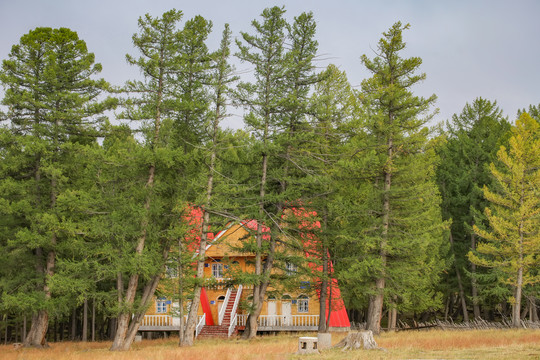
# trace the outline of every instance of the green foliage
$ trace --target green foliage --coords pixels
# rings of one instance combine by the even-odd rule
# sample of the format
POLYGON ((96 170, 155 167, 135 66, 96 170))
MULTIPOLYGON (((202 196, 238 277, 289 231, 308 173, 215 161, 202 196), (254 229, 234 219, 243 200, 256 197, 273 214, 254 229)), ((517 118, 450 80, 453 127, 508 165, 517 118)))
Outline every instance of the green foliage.
POLYGON ((540 199, 538 192, 540 181, 540 128, 539 123, 524 112, 512 129, 512 136, 509 141, 509 151, 502 145, 496 155, 501 165, 491 163, 490 170, 495 179, 495 183, 490 186, 484 186, 484 195, 489 204, 484 211, 490 228, 485 228, 475 225, 473 229, 483 240, 478 246, 475 252, 469 252, 468 256, 471 261, 483 267, 495 268, 499 275, 499 282, 510 285, 514 288, 519 288, 540 282, 537 271, 540 261, 540 236, 538 230, 540 226, 540 199))
POLYGON ((18 45, 13 46, 8 59, 3 61, 0 79, 6 93, 1 103, 9 108, 5 116, 10 125, 2 129, 1 149, 3 166, 1 170, 0 193, 3 214, 0 223, 0 246, 5 258, 1 270, 1 283, 2 310, 17 314, 46 310, 54 319, 69 313, 72 302, 80 303, 93 285, 80 275, 88 271, 88 264, 82 262, 83 244, 88 233, 86 206, 90 200, 90 184, 86 179, 85 154, 95 147, 101 121, 101 113, 115 105, 115 99, 104 99, 101 95, 109 87, 103 79, 94 79, 101 69, 101 64, 94 64, 94 55, 88 52, 84 41, 69 29, 36 28, 22 37, 18 45))
POLYGON ((377 57, 370 59, 364 55, 361 60, 373 76, 363 81, 360 99, 363 106, 363 115, 346 146, 349 154, 338 163, 344 179, 340 189, 342 203, 342 222, 347 232, 341 236, 339 244, 342 259, 339 266, 343 287, 354 290, 356 306, 364 304, 367 296, 379 296, 383 290, 384 300, 391 301, 402 311, 423 311, 440 307, 440 296, 434 291, 441 272, 448 266, 443 259, 447 250, 444 245, 442 233, 445 226, 440 216, 440 196, 434 181, 434 173, 438 158, 428 140, 429 132, 425 125, 433 115, 427 112, 435 100, 435 96, 426 99, 412 95, 411 87, 425 78, 425 74, 415 74, 421 63, 421 59, 416 57, 404 59, 398 55, 405 47, 401 32, 409 27, 397 22, 378 43, 377 57), (373 285, 382 278, 386 284, 382 287, 373 285))
MULTIPOLYGON (((510 125, 495 102, 480 98, 476 98, 471 104, 467 104, 459 115, 455 114, 447 124, 446 141, 438 150, 441 160, 437 172, 438 181, 443 200, 441 205, 443 218, 452 221, 451 230, 454 241, 453 254, 458 270, 464 274, 469 274, 473 271, 474 281, 478 280, 479 286, 492 288, 498 286, 492 277, 485 277, 482 271, 478 272, 470 270, 466 255, 474 245, 474 236, 471 227, 476 223, 481 223, 485 221, 481 211, 487 204, 481 189, 486 185, 490 186, 494 182, 487 164, 496 160, 496 151, 503 144, 507 143, 510 125)), ((483 292, 481 301, 486 306, 490 303, 499 301, 500 297, 490 297, 487 292, 483 292)), ((454 283, 450 288, 457 289, 453 270, 448 280, 454 283)), ((463 284, 467 293, 471 293, 471 280, 463 284)))
MULTIPOLYGON (((131 37, 138 56, 126 55, 127 63, 140 69, 140 79, 127 82, 120 91, 123 110, 111 123, 102 115, 120 102, 105 95, 111 86, 97 76, 102 69, 76 33, 66 28, 37 28, 22 36, 1 65, 0 80, 5 91, 0 114, 0 244, 0 315, 18 316, 45 310, 51 319, 62 320, 83 302, 93 298, 104 317, 132 318, 132 314, 143 314, 149 303, 141 291, 168 270, 180 264, 187 299, 203 281, 194 277, 193 252, 200 235, 223 229, 231 221, 256 220, 240 251, 257 254, 258 270, 254 275, 228 268, 233 283, 258 286, 263 299, 267 284, 278 292, 296 288, 310 276, 313 291, 337 274, 347 306, 358 309, 372 308, 374 297, 383 297, 385 306, 404 312, 430 311, 441 307, 441 289, 457 294, 456 270, 471 277, 464 285, 468 294, 475 283, 482 292, 482 305, 492 310, 518 286, 532 299, 538 291, 538 157, 538 104, 519 111, 519 120, 510 134, 510 125, 496 103, 478 97, 452 118, 437 139, 427 127, 434 114, 430 110, 437 97, 416 97, 411 89, 425 78, 419 57, 401 58, 406 46, 402 34, 410 25, 394 24, 378 42, 374 59, 360 58, 372 76, 362 81, 361 90, 352 90, 345 73, 332 64, 318 74, 314 63, 317 55, 316 22, 311 11, 286 20, 284 6, 264 9, 259 20, 252 21, 252 32, 239 33, 237 58, 252 67, 252 75, 235 86, 239 79, 229 61, 232 32, 226 24, 219 49, 212 51, 206 47, 213 23, 199 15, 182 23, 183 12, 173 9, 156 18, 147 14, 138 20, 139 31, 131 37), (230 131, 219 128, 231 99, 245 110, 245 130, 230 131), (204 223, 181 222, 194 207, 204 210, 204 223), (446 238, 449 230, 455 243, 450 253, 446 238), (295 274, 286 274, 288 263, 298 266, 295 274), (441 281, 441 274, 453 261, 455 265, 441 281), (483 239, 475 251, 476 235, 483 239), (323 265, 333 263, 336 274, 323 265), (312 245, 305 254, 304 243, 312 245)), ((157 293, 178 294, 178 279, 166 278, 157 293)))

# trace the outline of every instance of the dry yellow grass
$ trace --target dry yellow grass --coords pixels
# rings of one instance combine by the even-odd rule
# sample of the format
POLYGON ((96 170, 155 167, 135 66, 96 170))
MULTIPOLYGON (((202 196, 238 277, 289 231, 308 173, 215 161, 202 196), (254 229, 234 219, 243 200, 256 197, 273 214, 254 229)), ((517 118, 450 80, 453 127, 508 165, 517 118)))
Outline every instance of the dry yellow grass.
MULTIPOLYGON (((68 342, 51 344, 51 348, 43 350, 35 349, 14 349, 12 345, 0 346, 0 359, 35 360, 49 359, 92 360, 110 359, 117 360, 206 360, 217 359, 221 360, 268 359, 450 359, 531 359, 540 360, 540 330, 495 330, 473 331, 435 331, 387 333, 375 338, 377 343, 386 350, 360 350, 344 352, 338 349, 325 350, 321 355, 298 356, 294 354, 297 348, 298 335, 285 335, 260 337, 248 342, 237 340, 199 340, 192 348, 177 348, 176 339, 162 340, 146 340, 136 344, 127 352, 109 352, 110 342, 88 343, 68 342)), ((341 334, 333 334, 333 343, 337 342, 345 335, 341 334)))

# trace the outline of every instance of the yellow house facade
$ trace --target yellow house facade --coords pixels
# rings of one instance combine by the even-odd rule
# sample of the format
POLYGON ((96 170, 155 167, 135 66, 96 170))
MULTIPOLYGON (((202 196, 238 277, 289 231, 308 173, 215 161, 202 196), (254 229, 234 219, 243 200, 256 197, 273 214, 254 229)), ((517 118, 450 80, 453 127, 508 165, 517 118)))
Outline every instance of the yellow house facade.
MULTIPOLYGON (((236 273, 254 273, 254 254, 247 254, 238 250, 242 248, 242 244, 250 235, 249 223, 232 223, 214 237, 207 247, 204 268, 204 275, 209 285, 202 289, 199 316, 196 335, 205 336, 220 335, 226 337, 243 330, 245 326, 250 302, 253 291, 251 286, 235 284, 231 280, 236 273)), ((268 288, 261 314, 258 319, 258 331, 316 331, 318 326, 320 305, 318 295, 308 281, 302 281, 297 288, 286 290, 282 289, 268 288)), ((166 331, 179 329, 180 320, 172 315, 174 307, 178 306, 166 298, 156 298, 154 304, 148 311, 140 328, 141 331, 166 331)), ((341 298, 333 300, 330 325, 335 330, 348 330, 350 326, 341 298)), ((286 264, 285 269, 277 269, 273 272, 281 272, 284 276, 296 274, 296 267, 291 264, 286 264)))

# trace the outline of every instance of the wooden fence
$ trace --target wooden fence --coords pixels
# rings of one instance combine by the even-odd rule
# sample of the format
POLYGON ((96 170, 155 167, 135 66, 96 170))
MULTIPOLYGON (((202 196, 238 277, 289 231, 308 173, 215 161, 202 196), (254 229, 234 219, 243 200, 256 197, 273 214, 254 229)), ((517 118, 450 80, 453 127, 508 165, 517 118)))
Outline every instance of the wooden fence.
MULTIPOLYGON (((400 321, 399 320, 397 329, 390 329, 397 331, 422 330, 438 329, 447 330, 461 330, 484 329, 506 329, 513 328, 511 319, 503 319, 500 321, 488 321, 481 319, 476 319, 466 322, 455 323, 451 320, 447 321, 435 320, 428 322, 414 322, 410 324, 400 321)), ((521 320, 521 327, 525 329, 540 329, 540 321, 534 322, 527 320, 521 320)), ((365 328, 365 323, 351 323, 351 329, 359 330, 365 328)), ((383 331, 388 329, 386 328, 382 328, 383 331)))

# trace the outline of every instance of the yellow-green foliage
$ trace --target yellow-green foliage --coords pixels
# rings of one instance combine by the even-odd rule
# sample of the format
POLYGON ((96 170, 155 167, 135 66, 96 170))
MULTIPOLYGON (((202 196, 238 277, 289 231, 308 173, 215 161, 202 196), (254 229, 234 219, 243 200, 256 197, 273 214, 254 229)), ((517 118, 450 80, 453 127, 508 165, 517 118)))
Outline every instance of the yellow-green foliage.
POLYGON ((503 145, 498 152, 499 165, 491 164, 490 169, 496 180, 496 186, 490 188, 484 187, 484 195, 490 203, 490 207, 485 209, 490 228, 485 230, 475 226, 474 231, 485 240, 478 244, 476 253, 469 253, 469 259, 479 265, 498 269, 505 277, 500 281, 513 286, 524 286, 540 281, 540 276, 533 270, 538 268, 540 260, 540 124, 524 112, 513 127, 509 151, 503 145), (523 277, 521 281, 518 275, 521 270, 523 277))

